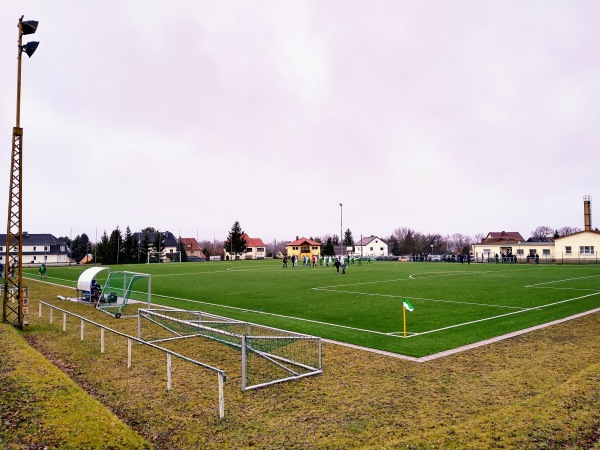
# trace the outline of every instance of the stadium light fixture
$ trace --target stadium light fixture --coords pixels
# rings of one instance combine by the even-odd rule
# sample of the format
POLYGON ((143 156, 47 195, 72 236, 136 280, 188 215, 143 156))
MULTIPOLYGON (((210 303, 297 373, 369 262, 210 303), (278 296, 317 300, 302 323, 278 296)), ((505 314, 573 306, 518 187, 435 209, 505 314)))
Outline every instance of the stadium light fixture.
POLYGON ((36 41, 32 41, 22 46, 22 51, 23 51, 30 57, 33 55, 37 48, 39 44, 40 43, 36 41))
POLYGON ((20 125, 21 69, 22 53, 25 52, 30 58, 38 47, 39 42, 29 42, 23 46, 22 41, 23 35, 35 34, 38 25, 38 21, 23 21, 22 15, 18 24, 18 55, 16 123, 13 131, 11 166, 10 170, 9 205, 7 226, 5 262, 4 289, 2 316, 2 322, 10 322, 22 328, 29 324, 25 320, 29 308, 28 289, 22 285, 22 250, 23 246, 22 217, 22 194, 23 190, 22 177, 22 157, 23 129, 20 125))

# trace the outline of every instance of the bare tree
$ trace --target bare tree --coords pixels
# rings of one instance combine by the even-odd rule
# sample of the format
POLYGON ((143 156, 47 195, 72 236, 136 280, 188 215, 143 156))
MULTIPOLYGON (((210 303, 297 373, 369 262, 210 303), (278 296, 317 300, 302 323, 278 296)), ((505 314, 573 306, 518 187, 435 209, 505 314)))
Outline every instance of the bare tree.
POLYGON ((576 227, 572 227, 566 226, 557 230, 557 234, 562 237, 563 236, 565 236, 576 233, 581 231, 581 229, 576 227))
POLYGON ((531 232, 531 237, 538 240, 541 239, 547 238, 551 238, 554 234, 554 229, 550 227, 546 226, 538 226, 536 229, 531 232))

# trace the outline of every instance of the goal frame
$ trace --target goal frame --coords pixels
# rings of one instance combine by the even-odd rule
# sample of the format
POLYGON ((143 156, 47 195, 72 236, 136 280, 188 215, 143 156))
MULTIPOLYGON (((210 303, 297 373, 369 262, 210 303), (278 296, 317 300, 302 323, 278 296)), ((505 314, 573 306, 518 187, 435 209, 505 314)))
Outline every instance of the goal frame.
POLYGON ((320 337, 303 334, 215 315, 201 311, 193 311, 173 308, 160 310, 147 308, 138 310, 138 338, 156 345, 162 342, 174 340, 201 337, 222 343, 228 346, 238 348, 241 352, 241 368, 242 372, 241 387, 242 391, 260 388, 286 381, 294 380, 322 373, 322 346, 320 337), (286 341, 307 343, 312 346, 313 363, 291 359, 290 357, 262 350, 256 345, 257 341, 286 341), (287 376, 275 377, 263 382, 251 384, 248 378, 249 360, 250 356, 256 356, 287 373, 287 376), (159 338, 145 339, 142 335, 142 318, 159 327, 167 336, 159 338), (183 319, 172 316, 179 313, 188 317, 183 319), (227 331, 226 327, 244 331, 227 331), (172 328, 165 324, 165 320, 173 324, 172 328))
POLYGON ((149 251, 147 254, 147 264, 154 264, 155 262, 150 261, 151 257, 157 257, 158 261, 157 263, 175 262, 182 263, 182 258, 181 251, 163 252, 165 251, 149 251), (172 260, 166 255, 170 255, 168 254, 174 255, 178 255, 178 260, 176 261, 172 260))
POLYGON ((96 308, 116 318, 129 318, 136 317, 138 313, 131 315, 125 315, 125 311, 130 300, 136 303, 146 303, 146 309, 151 309, 151 275, 143 273, 124 271, 110 272, 106 281, 102 288, 100 296, 102 300, 97 302, 96 308), (132 293, 140 294, 139 291, 132 291, 133 283, 140 279, 147 279, 147 292, 139 296, 146 296, 145 301, 135 299, 131 299, 132 293), (114 281, 120 284, 118 287, 111 283, 114 281), (111 302, 111 296, 116 296, 116 300, 111 302))

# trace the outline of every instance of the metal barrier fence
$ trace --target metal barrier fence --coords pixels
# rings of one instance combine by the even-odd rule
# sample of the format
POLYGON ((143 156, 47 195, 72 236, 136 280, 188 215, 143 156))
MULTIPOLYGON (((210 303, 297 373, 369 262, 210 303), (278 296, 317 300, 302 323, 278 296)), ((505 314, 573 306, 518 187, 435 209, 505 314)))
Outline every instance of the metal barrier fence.
POLYGON ((218 376, 218 389, 219 417, 224 418, 224 401, 223 384, 226 378, 225 371, 187 357, 172 351, 110 328, 76 314, 42 301, 40 301, 38 315, 40 319, 42 316, 42 305, 50 307, 49 318, 49 322, 53 324, 53 314, 54 310, 62 312, 62 331, 66 333, 67 321, 67 315, 80 319, 80 340, 84 341, 84 323, 88 323, 100 328, 100 353, 104 353, 105 349, 105 331, 121 336, 127 339, 127 369, 131 368, 132 358, 132 342, 136 342, 166 353, 167 390, 171 390, 172 386, 171 371, 171 361, 174 356, 197 366, 216 372, 218 376))

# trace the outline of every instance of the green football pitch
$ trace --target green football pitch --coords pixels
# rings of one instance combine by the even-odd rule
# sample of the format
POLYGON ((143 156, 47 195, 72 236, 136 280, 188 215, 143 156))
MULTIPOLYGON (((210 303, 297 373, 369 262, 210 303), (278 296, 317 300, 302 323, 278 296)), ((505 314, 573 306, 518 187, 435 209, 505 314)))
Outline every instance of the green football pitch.
MULTIPOLYGON (((110 266, 109 271, 128 271, 152 274, 152 304, 200 311, 318 336, 328 339, 414 357, 421 357, 529 328, 600 308, 600 267, 595 265, 532 265, 378 262, 350 265, 344 274, 337 274, 333 267, 282 267, 281 261, 244 261, 110 266), (414 312, 406 312, 406 337, 404 337, 402 298, 407 298, 414 307, 414 312)), ((84 266, 49 267, 47 281, 73 287, 84 266)), ((26 269, 25 276, 36 278, 36 269, 26 269)), ((108 271, 102 271, 97 279, 102 285, 108 271)))

